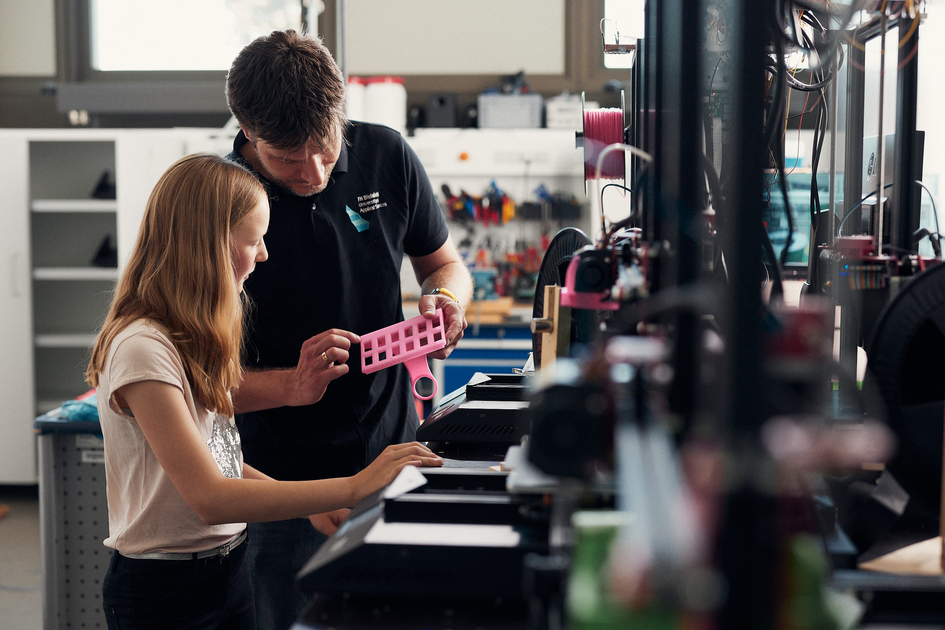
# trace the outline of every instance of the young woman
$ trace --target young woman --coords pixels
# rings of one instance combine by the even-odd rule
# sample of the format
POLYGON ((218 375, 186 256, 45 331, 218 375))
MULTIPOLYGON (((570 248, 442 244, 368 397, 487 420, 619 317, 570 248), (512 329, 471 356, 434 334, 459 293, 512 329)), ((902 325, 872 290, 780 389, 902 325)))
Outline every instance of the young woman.
MULTIPOLYGON (((109 628, 251 628, 255 627, 250 569, 244 564, 245 523, 317 515, 312 522, 332 530, 344 516, 339 511, 391 482, 405 465, 439 465, 443 462, 419 443, 390 446, 365 470, 350 478, 284 482, 273 480, 243 463, 231 394, 240 384, 244 281, 267 253, 263 238, 269 222, 269 201, 259 181, 245 168, 212 154, 185 156, 167 170, 149 198, 137 242, 119 284, 90 361, 86 378, 98 391, 98 408, 104 437, 109 530, 105 545, 115 549, 103 582, 103 604, 109 628)), ((303 382, 318 395, 331 380, 347 373, 348 348, 360 339, 350 331, 330 330, 310 340, 302 350, 319 359, 307 362, 303 382)))

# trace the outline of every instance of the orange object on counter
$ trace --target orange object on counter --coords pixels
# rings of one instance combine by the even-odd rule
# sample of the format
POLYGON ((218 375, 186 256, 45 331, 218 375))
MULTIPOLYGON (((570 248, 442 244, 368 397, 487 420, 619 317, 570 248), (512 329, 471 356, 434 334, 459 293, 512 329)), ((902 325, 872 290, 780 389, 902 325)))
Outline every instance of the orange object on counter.
POLYGON ((515 218, 515 203, 506 196, 503 200, 501 210, 501 219, 502 223, 507 223, 515 218))

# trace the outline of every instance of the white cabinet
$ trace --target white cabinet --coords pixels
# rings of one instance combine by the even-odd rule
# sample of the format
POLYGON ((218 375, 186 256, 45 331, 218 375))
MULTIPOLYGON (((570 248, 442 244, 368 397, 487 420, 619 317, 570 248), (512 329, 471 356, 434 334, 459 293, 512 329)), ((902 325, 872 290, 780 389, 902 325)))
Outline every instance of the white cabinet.
POLYGON ((0 365, 0 483, 34 483, 36 479, 35 439, 32 427, 33 399, 32 341, 28 193, 27 181, 28 163, 28 144, 25 138, 8 138, 0 137, 4 149, 0 165, 0 258, 0 346, 3 350, 0 365))
POLYGON ((149 194, 163 171, 192 147, 204 145, 212 130, 0 130, 0 142, 5 149, 0 158, 0 221, 0 343, 3 349, 0 377, 0 485, 37 482, 34 418, 85 392, 84 372, 96 333, 104 319, 118 275, 133 246, 149 194), (106 171, 115 187, 114 198, 96 198, 92 193, 106 171), (118 250, 115 259, 104 264, 95 258, 106 239, 118 250))

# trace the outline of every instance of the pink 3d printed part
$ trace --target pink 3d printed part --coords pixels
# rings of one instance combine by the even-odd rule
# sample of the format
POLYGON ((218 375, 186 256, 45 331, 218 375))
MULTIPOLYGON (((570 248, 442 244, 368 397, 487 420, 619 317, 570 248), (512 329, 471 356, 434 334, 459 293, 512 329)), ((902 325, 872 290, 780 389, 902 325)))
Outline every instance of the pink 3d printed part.
POLYGON ((425 356, 446 346, 446 334, 442 309, 438 309, 433 318, 429 319, 422 316, 415 317, 361 336, 361 365, 363 373, 368 374, 401 363, 405 364, 409 372, 415 396, 423 400, 428 400, 436 394, 437 384, 430 371, 425 356), (427 396, 421 396, 417 391, 416 385, 420 378, 429 378, 433 383, 433 392, 427 396))

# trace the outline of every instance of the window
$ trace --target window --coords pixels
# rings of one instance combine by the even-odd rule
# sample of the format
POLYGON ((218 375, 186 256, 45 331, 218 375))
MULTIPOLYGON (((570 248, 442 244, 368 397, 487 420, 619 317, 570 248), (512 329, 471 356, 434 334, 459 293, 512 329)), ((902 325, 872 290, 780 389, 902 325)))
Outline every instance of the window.
POLYGON ((404 77, 410 106, 425 106, 429 94, 456 93, 459 112, 476 103, 479 93, 499 86, 502 76, 523 71, 531 90, 546 95, 587 92, 587 100, 613 107, 620 97, 608 89, 608 81, 628 78, 629 72, 604 68, 599 27, 605 0, 346 0, 147 0, 47 0, 55 4, 62 36, 57 43, 62 64, 56 88, 56 107, 59 112, 87 111, 96 126, 215 126, 229 115, 222 90, 225 74, 237 52, 254 38, 278 29, 292 28, 319 33, 344 69, 353 75, 395 74, 404 77), (338 40, 339 22, 346 22, 344 44, 338 40), (439 44, 422 49, 435 39, 439 44))
MULTIPOLYGON (((604 9, 605 18, 601 22, 601 30, 604 42, 608 44, 635 44, 636 39, 644 37, 644 10, 645 0, 605 0, 604 9)), ((628 68, 632 67, 634 54, 608 54, 604 56, 604 66, 609 69, 628 68)))
POLYGON ((302 21, 302 3, 298 0, 163 0, 156 2, 149 0, 90 0, 90 64, 93 71, 182 71, 227 70, 238 52, 255 37, 279 29, 300 28, 302 21))

